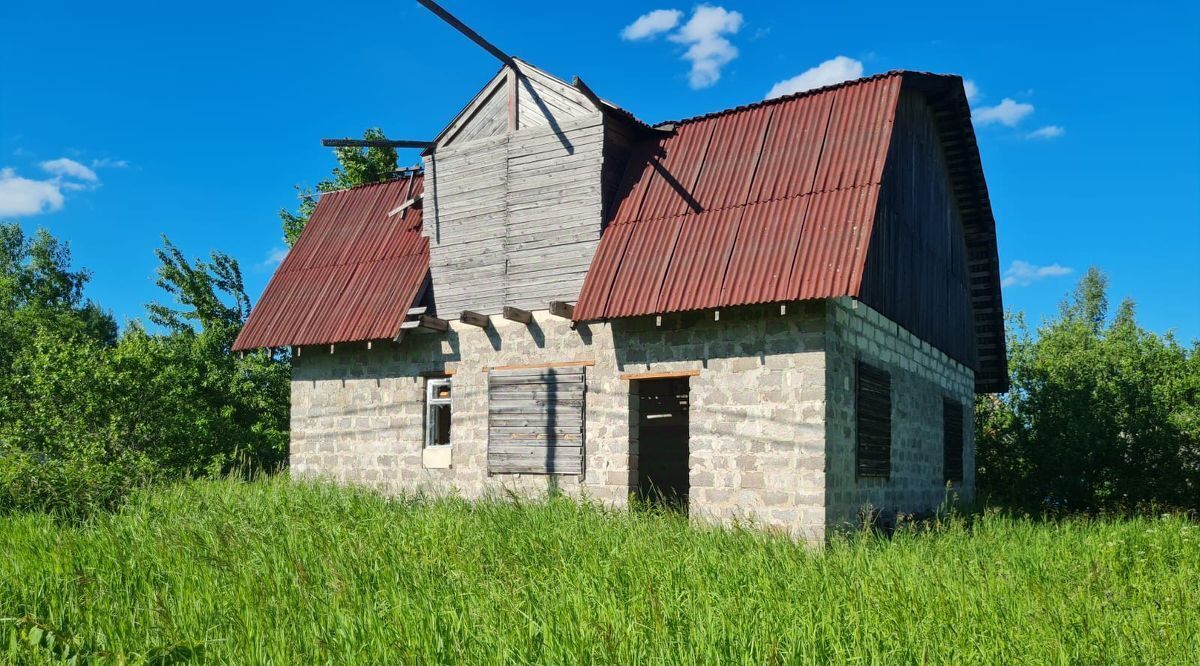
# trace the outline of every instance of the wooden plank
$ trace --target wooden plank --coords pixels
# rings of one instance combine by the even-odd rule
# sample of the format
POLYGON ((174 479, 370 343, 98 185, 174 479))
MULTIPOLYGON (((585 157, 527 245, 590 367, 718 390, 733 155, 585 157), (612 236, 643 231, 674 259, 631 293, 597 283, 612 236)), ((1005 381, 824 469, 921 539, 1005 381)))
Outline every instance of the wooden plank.
POLYGON ((432 0, 418 0, 418 2, 476 44, 508 66, 515 67, 513 59, 503 51, 499 49, 432 0))
POLYGON ((503 457, 498 457, 494 462, 489 456, 489 473, 496 474, 516 473, 533 474, 566 475, 581 475, 583 471, 583 460, 562 461, 556 459, 548 463, 542 462, 540 468, 535 470, 528 461, 510 459, 503 457))
POLYGON ((387 213, 387 217, 391 217, 402 212, 421 200, 423 196, 419 195, 418 196, 411 198, 387 213))
POLYGON ((393 140, 381 139, 377 140, 365 139, 354 139, 347 138, 343 139, 321 139, 321 145, 325 147, 390 148, 427 148, 434 144, 430 141, 404 140, 393 140))
POLYGON ((634 380, 657 379, 671 378, 692 377, 700 375, 700 370, 681 370, 679 371, 645 372, 641 373, 625 373, 618 375, 621 380, 634 380))
POLYGON ((581 422, 573 424, 554 425, 545 423, 541 424, 533 423, 529 425, 512 425, 507 423, 489 426, 489 435, 490 441, 503 441, 507 439, 544 439, 555 440, 569 438, 576 440, 581 437, 582 429, 581 422))
POLYGON ((503 317, 508 320, 526 324, 531 323, 533 318, 530 311, 510 306, 505 306, 503 309, 503 317))
POLYGON ((453 369, 445 369, 441 370, 425 370, 418 373, 422 378, 445 378, 454 376, 456 371, 453 369))
POLYGON ((434 331, 443 332, 449 331, 449 323, 445 320, 426 314, 418 315, 419 327, 434 331))
POLYGON ((486 329, 491 325, 489 316, 468 310, 464 310, 460 316, 460 321, 466 324, 486 329))
POLYGON ((569 319, 573 318, 574 305, 563 301, 551 301, 549 304, 549 310, 551 315, 569 319))
POLYGON ((494 366, 485 366, 481 369, 486 372, 491 371, 546 368, 575 367, 588 367, 596 365, 594 360, 583 360, 581 361, 568 361, 510 365, 494 366))

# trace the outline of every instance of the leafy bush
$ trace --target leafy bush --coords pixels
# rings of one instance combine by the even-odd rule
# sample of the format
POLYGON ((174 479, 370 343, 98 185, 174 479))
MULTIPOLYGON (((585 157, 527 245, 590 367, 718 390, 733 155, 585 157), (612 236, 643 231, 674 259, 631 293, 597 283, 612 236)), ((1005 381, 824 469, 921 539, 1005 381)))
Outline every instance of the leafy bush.
POLYGON ((150 480, 238 471, 278 469, 286 459, 289 368, 285 354, 262 351, 241 356, 231 352, 232 343, 250 309, 236 261, 216 252, 210 261, 189 261, 167 241, 160 253, 159 285, 176 300, 178 310, 157 304, 149 306, 150 320, 161 332, 151 332, 134 321, 118 336, 112 317, 81 297, 88 273, 71 271, 69 250, 44 231, 28 240, 16 225, 0 225, 0 450, 5 480, 0 511, 44 507, 64 515, 84 515, 116 504, 134 484, 150 480))
POLYGON ((1005 397, 981 396, 977 402, 977 459, 979 487, 996 500, 1035 511, 1131 511, 1159 505, 1200 511, 1200 342, 1185 348, 1169 333, 1162 337, 1137 326, 1133 301, 1124 301, 1110 322, 1107 309, 1107 279, 1093 268, 1063 305, 1060 315, 1031 333, 1021 316, 1009 317, 1009 367, 1012 389, 1005 397))
POLYGON ((0 513, 32 511, 44 512, 69 520, 81 520, 100 512, 117 508, 134 488, 147 483, 157 472, 148 462, 129 455, 117 460, 102 462, 95 456, 76 454, 69 457, 51 457, 0 446, 0 513))

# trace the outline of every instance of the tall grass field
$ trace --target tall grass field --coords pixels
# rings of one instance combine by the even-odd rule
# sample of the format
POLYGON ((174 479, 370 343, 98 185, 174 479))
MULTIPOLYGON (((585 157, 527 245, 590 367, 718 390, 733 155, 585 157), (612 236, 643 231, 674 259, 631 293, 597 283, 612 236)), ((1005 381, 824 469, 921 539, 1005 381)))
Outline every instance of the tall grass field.
POLYGON ((72 525, 39 514, 0 518, 0 663, 332 663, 339 664, 444 663, 763 664, 811 663, 1200 664, 1200 526, 1181 517, 1046 522, 989 515, 886 538, 867 534, 836 540, 821 552, 752 529, 700 528, 674 515, 612 511, 562 498, 533 502, 388 499, 366 491, 277 479, 258 482, 192 482, 144 491, 119 512, 72 525))

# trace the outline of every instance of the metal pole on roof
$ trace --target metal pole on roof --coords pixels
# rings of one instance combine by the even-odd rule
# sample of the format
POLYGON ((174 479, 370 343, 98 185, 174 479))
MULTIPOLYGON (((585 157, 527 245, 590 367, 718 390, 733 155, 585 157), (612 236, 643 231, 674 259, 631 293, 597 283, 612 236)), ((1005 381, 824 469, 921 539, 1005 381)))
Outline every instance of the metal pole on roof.
POLYGON ((498 59, 504 64, 515 68, 512 58, 506 53, 495 46, 432 0, 418 0, 416 1, 453 27, 469 39, 498 59))

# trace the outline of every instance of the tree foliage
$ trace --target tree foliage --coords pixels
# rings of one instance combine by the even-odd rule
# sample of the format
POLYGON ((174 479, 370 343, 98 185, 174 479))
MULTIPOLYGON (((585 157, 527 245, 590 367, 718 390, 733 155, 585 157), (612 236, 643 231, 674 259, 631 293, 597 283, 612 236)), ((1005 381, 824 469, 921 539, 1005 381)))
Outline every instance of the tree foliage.
MULTIPOLYGON (((397 170, 398 160, 397 151, 392 148, 365 148, 344 147, 334 149, 339 165, 333 169, 331 178, 318 182, 315 192, 320 193, 333 191, 386 180, 397 170)), ((295 244, 316 207, 316 197, 312 189, 297 186, 301 202, 296 212, 281 208, 280 215, 285 241, 290 248, 295 244)), ((364 131, 363 138, 367 140, 380 140, 387 139, 380 128, 371 128, 364 131)))
POLYGON ((223 473, 241 469, 275 469, 286 459, 289 369, 284 356, 263 351, 242 356, 231 353, 232 344, 250 309, 236 260, 216 252, 207 260, 188 260, 167 240, 159 251, 158 284, 173 298, 174 306, 148 305, 150 320, 163 330, 154 333, 133 321, 119 337, 112 317, 81 297, 89 274, 70 269, 70 250, 43 231, 27 240, 17 225, 0 225, 0 509, 68 506, 82 509, 106 506, 124 494, 119 490, 152 479, 223 473))
POLYGON ((1138 326, 1133 301, 1123 301, 1114 316, 1109 317, 1106 276, 1092 268, 1062 305, 1058 316, 1031 332, 1021 316, 1009 316, 1009 367, 1012 389, 1005 397, 981 396, 976 407, 978 474, 981 490, 1005 502, 1030 509, 1101 510, 1132 510, 1156 504, 1195 510, 1200 508, 1200 342, 1185 347, 1170 334, 1160 336, 1138 326))

